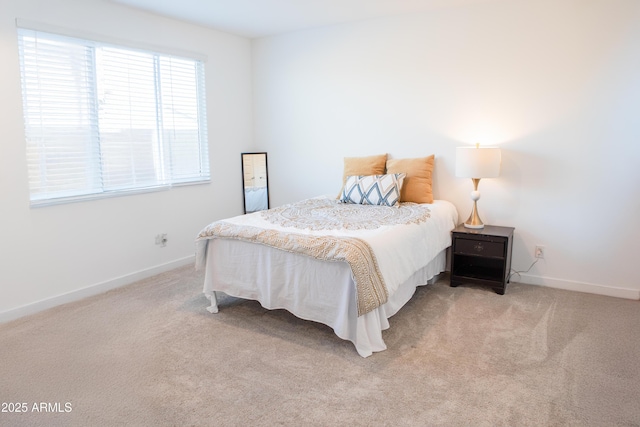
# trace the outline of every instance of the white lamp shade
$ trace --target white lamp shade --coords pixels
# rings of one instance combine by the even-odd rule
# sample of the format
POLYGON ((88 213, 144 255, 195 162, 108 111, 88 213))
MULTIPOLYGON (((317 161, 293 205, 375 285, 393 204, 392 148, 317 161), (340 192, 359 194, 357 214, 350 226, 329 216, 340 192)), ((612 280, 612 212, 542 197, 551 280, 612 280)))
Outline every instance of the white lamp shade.
POLYGON ((491 147, 457 147, 456 152, 456 176, 464 178, 491 178, 499 176, 501 160, 501 152, 499 148, 491 147))

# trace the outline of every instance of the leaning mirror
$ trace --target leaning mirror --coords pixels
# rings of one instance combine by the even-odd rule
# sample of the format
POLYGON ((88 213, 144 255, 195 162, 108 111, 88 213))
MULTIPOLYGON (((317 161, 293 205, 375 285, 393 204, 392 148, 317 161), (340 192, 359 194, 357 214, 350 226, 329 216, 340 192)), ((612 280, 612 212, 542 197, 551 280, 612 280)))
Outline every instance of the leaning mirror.
POLYGON ((267 152, 260 152, 258 153, 242 153, 243 193, 244 213, 249 213, 269 209, 268 179, 267 162, 267 152))

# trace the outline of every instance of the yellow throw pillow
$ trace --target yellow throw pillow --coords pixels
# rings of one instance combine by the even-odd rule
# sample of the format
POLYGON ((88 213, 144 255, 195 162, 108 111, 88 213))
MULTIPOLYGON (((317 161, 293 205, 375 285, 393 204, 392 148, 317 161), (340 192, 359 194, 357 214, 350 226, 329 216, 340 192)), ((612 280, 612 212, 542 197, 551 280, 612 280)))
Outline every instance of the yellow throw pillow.
POLYGON ((348 176, 373 175, 381 175, 385 174, 385 169, 387 158, 387 154, 362 157, 344 157, 344 167, 342 189, 341 187, 340 194, 341 194, 348 176))
POLYGON ((434 163, 434 155, 421 158, 397 159, 389 159, 386 163, 387 174, 402 173, 407 173, 401 191, 400 202, 429 203, 433 203, 432 178, 434 163))

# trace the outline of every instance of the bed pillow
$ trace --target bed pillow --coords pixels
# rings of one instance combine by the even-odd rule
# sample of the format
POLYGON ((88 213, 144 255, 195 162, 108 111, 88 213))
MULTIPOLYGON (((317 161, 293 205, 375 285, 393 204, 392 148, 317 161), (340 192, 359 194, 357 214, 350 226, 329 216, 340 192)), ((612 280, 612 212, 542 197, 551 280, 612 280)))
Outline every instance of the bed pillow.
POLYGON ((402 173, 396 174, 370 175, 348 176, 340 199, 341 202, 346 203, 397 207, 399 204, 401 191, 406 174, 402 173))
POLYGON ((387 154, 360 157, 344 157, 344 165, 342 187, 338 196, 340 198, 348 176, 381 175, 385 173, 385 170, 387 158, 387 154))
POLYGON ((432 178, 434 163, 434 155, 422 158, 390 159, 386 161, 387 174, 406 173, 406 177, 401 192, 400 202, 428 203, 433 203, 432 178))

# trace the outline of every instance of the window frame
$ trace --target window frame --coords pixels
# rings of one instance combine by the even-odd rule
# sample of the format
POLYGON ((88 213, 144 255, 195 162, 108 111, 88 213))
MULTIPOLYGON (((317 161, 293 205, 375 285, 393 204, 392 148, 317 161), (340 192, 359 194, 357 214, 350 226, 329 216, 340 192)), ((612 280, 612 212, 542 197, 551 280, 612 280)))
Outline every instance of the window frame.
MULTIPOLYGON (((76 34, 47 26, 16 20, 19 54, 25 136, 25 144, 29 137, 26 108, 25 77, 23 66, 23 38, 26 31, 32 31, 46 37, 73 40, 79 44, 93 49, 93 62, 95 66, 96 49, 103 48, 123 49, 129 51, 182 61, 192 61, 195 72, 194 76, 195 96, 192 100, 196 104, 197 118, 197 128, 190 129, 198 136, 194 139, 196 148, 189 148, 189 154, 196 156, 191 159, 198 168, 189 169, 198 171, 186 179, 179 179, 173 176, 164 182, 156 178, 157 184, 121 189, 109 189, 102 183, 103 165, 99 162, 99 170, 90 172, 99 178, 101 185, 82 190, 75 187, 73 195, 59 195, 49 192, 41 196, 32 190, 30 171, 29 198, 31 207, 45 206, 161 191, 176 187, 207 184, 211 182, 211 164, 207 125, 207 111, 205 57, 197 54, 181 52, 176 53, 175 50, 154 48, 147 45, 141 46, 119 40, 84 34, 76 34)), ((95 121, 91 126, 96 126, 98 138, 89 138, 93 150, 101 151, 100 122, 98 111, 99 95, 94 91, 89 91, 96 111, 91 112, 95 121)), ((171 161, 168 166, 164 162, 160 167, 160 171, 154 169, 156 176, 167 174, 166 167, 171 175, 171 161)), ((161 136, 155 143, 163 155, 167 155, 166 143, 161 136)), ((159 135, 170 129, 161 125, 161 119, 151 131, 159 135)), ((161 95, 156 87, 156 109, 163 108, 158 100, 161 95)), ((91 71, 96 85, 99 71, 95 68, 91 71)), ((156 86, 160 84, 158 75, 153 75, 156 86)), ((28 169, 31 163, 26 158, 28 169)), ((85 160, 85 164, 91 163, 85 160)))

